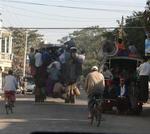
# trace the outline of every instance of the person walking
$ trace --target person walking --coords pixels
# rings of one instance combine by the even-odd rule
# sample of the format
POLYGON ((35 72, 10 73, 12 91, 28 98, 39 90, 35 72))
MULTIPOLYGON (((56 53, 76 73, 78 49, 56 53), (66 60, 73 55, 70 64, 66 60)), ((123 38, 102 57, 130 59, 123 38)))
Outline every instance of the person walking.
POLYGON ((42 68, 43 61, 42 60, 42 55, 40 50, 36 50, 35 56, 33 57, 35 57, 35 61, 36 73, 34 78, 36 87, 35 88, 35 102, 43 102, 44 96, 43 98, 41 91, 42 93, 42 88, 44 84, 42 77, 41 77, 43 72, 41 71, 43 71, 42 68))
POLYGON ((149 97, 147 96, 149 96, 148 91, 148 82, 150 74, 150 62, 149 62, 147 57, 144 57, 144 61, 137 69, 137 70, 139 74, 139 84, 140 88, 139 86, 140 91, 139 98, 140 101, 147 102, 147 101, 149 97))
POLYGON ((92 103, 92 99, 94 95, 101 95, 102 97, 105 86, 105 81, 104 77, 102 73, 98 72, 98 68, 97 66, 93 66, 91 69, 91 72, 86 76, 85 83, 84 87, 86 92, 88 96, 88 107, 89 113, 88 118, 92 117, 91 116, 90 112, 92 103))

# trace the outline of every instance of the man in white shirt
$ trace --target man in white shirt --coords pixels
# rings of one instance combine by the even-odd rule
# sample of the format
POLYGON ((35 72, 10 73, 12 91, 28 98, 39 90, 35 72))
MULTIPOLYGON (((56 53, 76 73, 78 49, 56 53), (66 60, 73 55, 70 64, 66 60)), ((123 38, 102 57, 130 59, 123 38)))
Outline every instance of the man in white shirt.
POLYGON ((139 86, 140 90, 140 95, 139 93, 140 97, 138 98, 142 101, 147 102, 148 98, 148 94, 149 96, 148 91, 148 81, 150 74, 150 61, 149 63, 148 58, 143 59, 145 60, 137 69, 137 70, 139 74, 139 80, 140 84, 139 82, 140 88, 139 86))
POLYGON ((38 68, 42 66, 42 54, 37 50, 36 49, 35 60, 35 67, 38 68))

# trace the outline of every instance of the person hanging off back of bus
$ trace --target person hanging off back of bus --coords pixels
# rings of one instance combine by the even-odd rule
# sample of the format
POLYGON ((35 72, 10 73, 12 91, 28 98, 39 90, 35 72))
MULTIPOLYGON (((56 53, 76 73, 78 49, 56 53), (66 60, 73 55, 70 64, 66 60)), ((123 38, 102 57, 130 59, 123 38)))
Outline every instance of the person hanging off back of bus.
POLYGON ((116 88, 117 104, 117 105, 119 112, 124 112, 129 110, 129 102, 128 91, 128 87, 124 78, 120 78, 120 82, 118 86, 116 88))
POLYGON ((104 98, 110 98, 111 94, 110 95, 113 85, 112 87, 113 83, 113 75, 111 71, 110 71, 106 65, 105 64, 102 74, 104 75, 105 81, 105 87, 104 94, 104 98))
POLYGON ((140 83, 139 84, 140 88, 139 86, 140 91, 139 98, 140 101, 147 102, 148 98, 149 98, 148 87, 148 81, 150 74, 150 62, 149 62, 147 57, 144 57, 144 61, 137 69, 137 70, 139 74, 139 81, 140 83))
POLYGON ((8 75, 6 75, 4 82, 3 91, 4 89, 5 102, 7 98, 8 99, 9 98, 12 102, 13 106, 15 101, 16 100, 15 95, 16 90, 18 86, 18 83, 15 77, 14 75, 13 77, 13 72, 14 71, 10 70, 8 71, 8 75))
POLYGON ((32 77, 34 77, 36 72, 35 63, 35 56, 34 58, 35 54, 34 48, 31 47, 30 50, 29 56, 29 60, 30 70, 32 77))

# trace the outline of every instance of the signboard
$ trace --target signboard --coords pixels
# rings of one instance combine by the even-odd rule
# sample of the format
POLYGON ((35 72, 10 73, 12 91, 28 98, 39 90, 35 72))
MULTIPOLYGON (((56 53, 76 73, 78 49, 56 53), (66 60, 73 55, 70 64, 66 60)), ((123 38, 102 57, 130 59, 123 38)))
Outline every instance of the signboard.
POLYGON ((150 56, 150 38, 146 38, 148 39, 145 39, 145 56, 150 56))

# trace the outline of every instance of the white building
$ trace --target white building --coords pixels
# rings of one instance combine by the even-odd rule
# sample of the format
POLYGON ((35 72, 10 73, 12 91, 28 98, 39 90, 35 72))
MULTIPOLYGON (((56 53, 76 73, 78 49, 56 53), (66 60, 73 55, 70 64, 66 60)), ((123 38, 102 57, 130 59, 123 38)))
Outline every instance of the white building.
POLYGON ((1 66, 4 71, 6 69, 4 68, 8 68, 12 67, 12 38, 11 34, 8 30, 4 29, 0 29, 0 68, 1 66))

